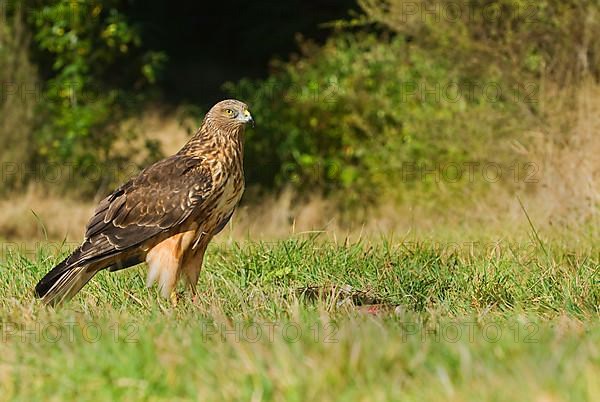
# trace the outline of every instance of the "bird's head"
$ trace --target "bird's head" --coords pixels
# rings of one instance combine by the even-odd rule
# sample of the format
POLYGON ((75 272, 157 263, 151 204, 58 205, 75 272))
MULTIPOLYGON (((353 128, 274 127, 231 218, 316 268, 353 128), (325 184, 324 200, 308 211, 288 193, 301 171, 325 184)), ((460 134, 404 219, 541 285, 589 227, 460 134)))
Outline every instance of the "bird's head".
POLYGON ((246 104, 240 101, 232 99, 228 99, 217 103, 212 107, 206 115, 206 121, 210 121, 211 124, 215 124, 221 127, 232 129, 239 129, 250 123, 250 124, 254 125, 254 121, 250 113, 246 104))

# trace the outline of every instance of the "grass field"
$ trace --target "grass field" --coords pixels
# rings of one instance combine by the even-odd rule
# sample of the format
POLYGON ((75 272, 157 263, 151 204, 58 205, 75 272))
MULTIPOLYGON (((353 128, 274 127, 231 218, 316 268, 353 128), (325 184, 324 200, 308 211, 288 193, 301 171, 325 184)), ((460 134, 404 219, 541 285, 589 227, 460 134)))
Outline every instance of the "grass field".
POLYGON ((201 297, 195 304, 183 293, 176 307, 158 297, 157 290, 144 288, 144 266, 114 274, 99 273, 69 305, 59 310, 45 308, 32 298, 32 286, 60 257, 52 246, 6 253, 0 267, 2 338, 0 345, 0 400, 290 400, 517 401, 597 400, 600 391, 600 254, 592 241, 571 245, 534 238, 524 241, 442 243, 431 240, 416 241, 384 239, 347 244, 305 235, 274 243, 226 242, 211 247, 199 285, 201 297))

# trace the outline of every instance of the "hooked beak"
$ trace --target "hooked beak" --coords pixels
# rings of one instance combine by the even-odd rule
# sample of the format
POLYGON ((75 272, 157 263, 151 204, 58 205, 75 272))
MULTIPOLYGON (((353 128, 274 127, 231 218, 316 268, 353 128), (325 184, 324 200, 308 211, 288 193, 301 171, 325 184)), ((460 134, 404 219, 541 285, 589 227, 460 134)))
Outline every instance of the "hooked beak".
POLYGON ((243 115, 243 122, 247 124, 250 123, 254 129, 255 126, 255 123, 253 118, 248 110, 244 110, 243 115))

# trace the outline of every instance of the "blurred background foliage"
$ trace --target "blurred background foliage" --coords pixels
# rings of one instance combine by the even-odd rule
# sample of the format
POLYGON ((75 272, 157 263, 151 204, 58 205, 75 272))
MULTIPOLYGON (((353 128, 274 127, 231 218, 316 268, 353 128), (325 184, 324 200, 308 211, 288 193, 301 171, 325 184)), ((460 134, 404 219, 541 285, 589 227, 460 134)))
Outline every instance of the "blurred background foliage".
POLYGON ((127 164, 131 157, 131 146, 124 152, 117 152, 116 143, 131 140, 137 133, 119 131, 116 124, 142 104, 147 86, 155 83, 160 68, 167 56, 160 52, 140 51, 141 39, 139 27, 120 11, 118 1, 88 2, 65 0, 54 2, 43 2, 29 12, 29 21, 35 34, 36 49, 48 65, 46 70, 51 72, 45 81, 39 113, 40 120, 36 134, 37 162, 42 163, 68 164, 84 178, 87 170, 127 164))
MULTIPOLYGON (((494 163, 504 172, 528 161, 514 151, 514 141, 527 142, 526 131, 544 125, 547 115, 541 107, 544 101, 543 90, 548 86, 576 88, 590 77, 597 81, 599 76, 599 42, 592 39, 600 34, 597 3, 546 1, 535 2, 510 0, 461 3, 449 1, 360 0, 361 14, 329 24, 335 30, 322 46, 303 41, 300 55, 287 62, 274 63, 271 77, 261 81, 244 80, 227 86, 231 94, 250 100, 260 125, 260 131, 252 132, 249 141, 251 162, 249 168, 252 176, 265 185, 279 187, 289 184, 303 188, 342 189, 346 200, 362 202, 367 196, 399 198, 410 188, 418 187, 426 193, 436 189, 441 174, 454 197, 473 181, 466 175, 451 176, 453 172, 466 171, 467 164, 494 163)), ((503 177, 514 184, 513 176, 503 177)), ((478 180, 484 187, 486 180, 478 180)))
MULTIPOLYGON (((1 161, 32 165, 69 164, 76 175, 60 190, 90 197, 118 183, 114 176, 83 180, 92 168, 120 168, 160 158, 159 147, 137 130, 120 124, 151 104, 192 106, 198 121, 210 105, 224 97, 236 97, 248 102, 258 124, 247 137, 247 181, 265 192, 276 192, 291 187, 301 193, 318 192, 337 196, 350 206, 383 198, 400 202, 410 193, 427 194, 440 189, 435 174, 422 174, 442 169, 447 192, 463 195, 471 180, 464 175, 451 176, 467 164, 491 162, 507 167, 528 162, 514 149, 528 146, 527 130, 543 127, 550 111, 543 108, 547 87, 573 89, 600 78, 599 4, 595 2, 543 0, 535 2, 512 0, 462 2, 393 0, 257 2, 230 1, 226 5, 189 2, 169 6, 166 2, 142 2, 131 0, 41 0, 0 2, 0 80, 2 84, 0 131, 1 161)), ((4 192, 27 186, 27 174, 5 181, 4 192)), ((480 179, 482 189, 490 183, 480 179)))

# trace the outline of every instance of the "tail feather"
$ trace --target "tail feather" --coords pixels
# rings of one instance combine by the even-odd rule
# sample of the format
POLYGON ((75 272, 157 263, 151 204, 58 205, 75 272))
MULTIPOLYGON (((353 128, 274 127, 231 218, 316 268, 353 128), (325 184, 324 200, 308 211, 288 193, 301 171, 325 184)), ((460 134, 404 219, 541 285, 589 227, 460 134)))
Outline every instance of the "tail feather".
POLYGON ((108 269, 111 271, 115 271, 135 265, 143 261, 143 255, 135 250, 131 253, 127 254, 119 255, 116 250, 111 253, 101 253, 90 256, 89 249, 85 251, 82 246, 77 249, 68 257, 56 266, 43 277, 38 283, 35 288, 35 295, 45 303, 52 305, 57 305, 72 298, 99 270, 108 269))
POLYGON ((90 266, 90 264, 78 265, 70 266, 64 261, 53 269, 45 276, 40 281, 36 286, 35 291, 37 297, 42 299, 44 303, 55 306, 68 300, 74 296, 98 271, 90 266))

